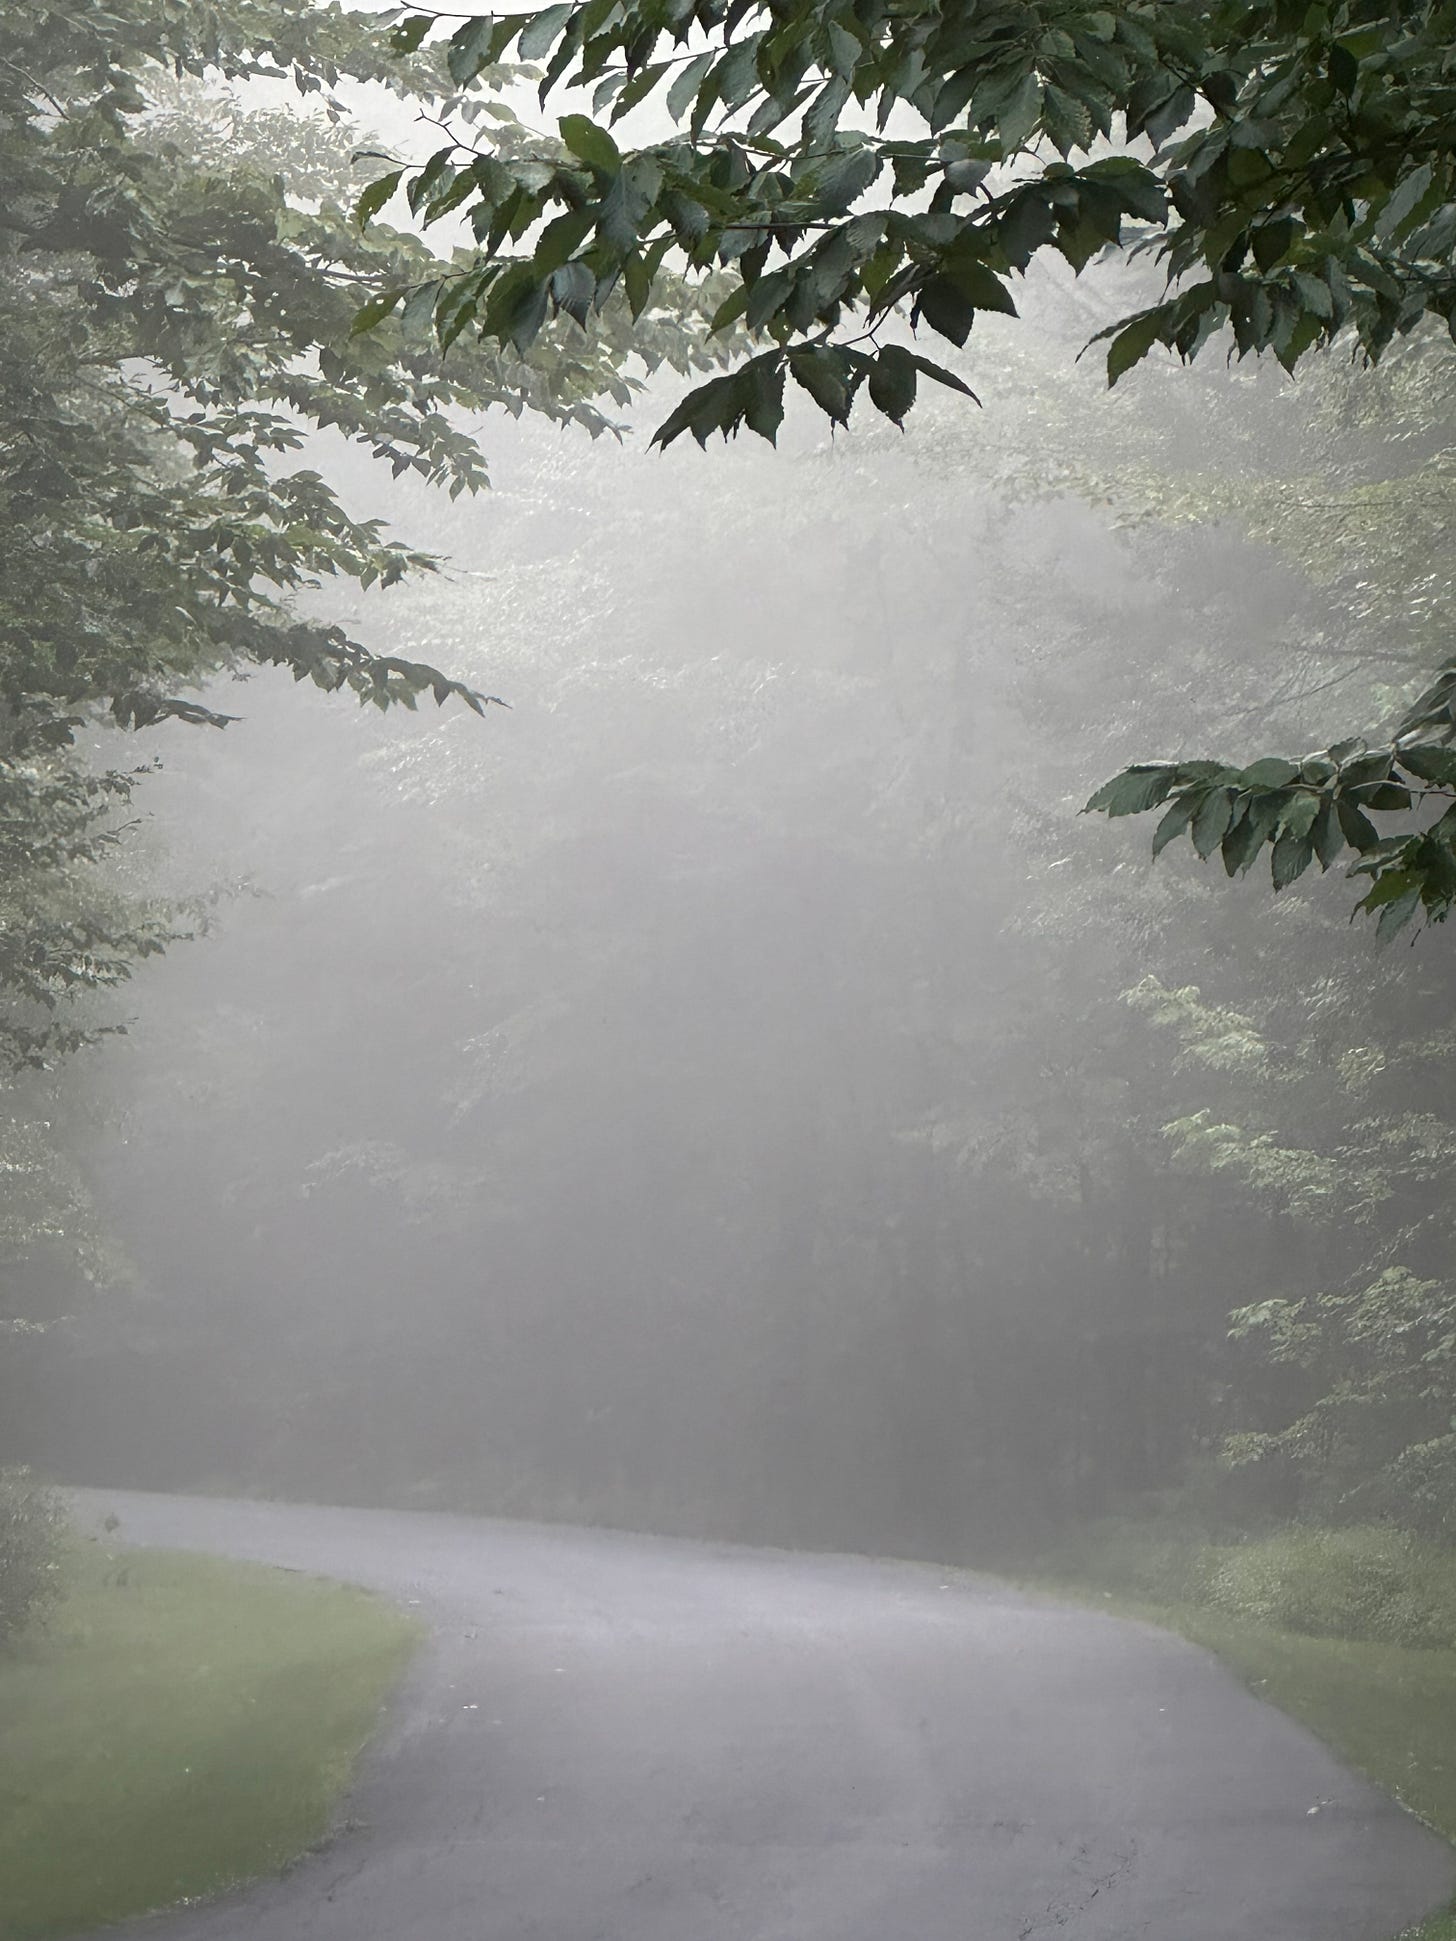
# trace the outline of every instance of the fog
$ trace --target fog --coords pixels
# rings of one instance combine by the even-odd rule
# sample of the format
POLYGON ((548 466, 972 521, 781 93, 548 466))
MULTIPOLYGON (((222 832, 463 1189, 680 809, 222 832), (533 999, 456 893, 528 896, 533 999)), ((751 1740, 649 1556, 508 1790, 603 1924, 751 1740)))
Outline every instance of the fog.
POLYGON ((1456 1937, 1456 982, 1445 920, 1456 907, 1456 196, 1447 17, 1431 9, 638 4, 375 16, 347 0, 13 1, 0 26, 0 1941, 133 1934, 175 1941, 1370 1941, 1456 1937))
MULTIPOLYGON (((1318 1247, 1269 1185, 1179 1152, 1164 1126, 1226 1103, 1232 1073, 1126 995, 1148 982, 1236 1012, 1297 991, 1313 948, 1328 978, 1369 974, 1333 884, 1280 899, 1075 814, 1094 786, 1130 759, 1308 746, 1348 719, 1318 654, 1337 654, 1338 593, 1217 499, 1224 480, 1294 469, 1288 440, 1332 436, 1277 372, 1151 370, 1112 395, 1077 351, 1126 286, 1044 279, 1020 325, 987 324, 961 366, 984 400, 927 400, 905 435, 793 416, 781 448, 645 449, 679 381, 660 378, 617 442, 496 416, 479 427, 493 489, 453 504, 322 438, 312 460, 444 569, 389 593, 309 596, 378 649, 433 662, 510 705, 381 716, 260 672, 208 695, 234 726, 146 730, 137 752, 160 760, 128 867, 161 895, 202 900, 207 934, 142 967, 119 1005, 128 1033, 88 1051, 62 1079, 54 1109, 105 1236, 102 1283, 8 1361, 5 1418, 13 1451, 65 1478, 355 1503, 458 1508, 900 1554, 958 1554, 1186 1485, 1255 1406, 1230 1397, 1228 1313, 1253 1299, 1319 1272, 1318 1247), (1160 501, 1207 486, 1211 506, 1159 517, 1160 501)), ((1406 975, 1439 1008, 1450 986, 1444 960, 1428 947, 1406 975)))

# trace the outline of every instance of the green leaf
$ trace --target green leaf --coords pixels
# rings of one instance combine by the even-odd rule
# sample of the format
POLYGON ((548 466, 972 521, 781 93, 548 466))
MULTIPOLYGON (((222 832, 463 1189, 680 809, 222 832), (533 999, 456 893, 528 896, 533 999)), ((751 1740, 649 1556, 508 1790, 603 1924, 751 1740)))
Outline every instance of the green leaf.
POLYGON ((1361 804, 1365 809, 1383 813, 1391 813, 1409 810, 1412 802, 1410 791, 1398 782, 1385 782, 1363 788, 1359 792, 1361 804))
POLYGON ((389 35, 389 43, 392 51, 398 54, 408 55, 417 51, 435 23, 431 15, 413 15, 405 18, 392 28, 389 35))
POLYGON ((1200 805, 1200 798, 1197 792, 1191 790, 1184 793, 1173 802, 1159 823, 1152 840, 1152 854, 1155 858, 1187 829, 1200 805))
POLYGON ((720 332, 742 317, 746 311, 753 287, 745 282, 740 282, 718 307, 710 321, 709 328, 710 335, 720 332))
POLYGON ((903 426, 904 417, 914 403, 917 387, 917 365, 914 355, 902 346, 891 344, 880 350, 870 371, 868 384, 871 401, 879 411, 898 426, 903 426))
POLYGON ((1420 906, 1421 893, 1419 888, 1413 888, 1382 910, 1377 920, 1376 931, 1377 941, 1383 944, 1392 940, 1415 916, 1420 906))
POLYGON ((662 78, 669 70, 670 62, 659 62, 645 68, 629 80, 615 101, 612 110, 611 121, 615 124, 652 93, 662 78))
POLYGON ((1221 843, 1231 824, 1235 797, 1233 790, 1225 788, 1212 788, 1205 794, 1193 819, 1191 834, 1193 845, 1200 858, 1206 860, 1221 843))
POLYGON ((405 171, 401 167, 369 184, 359 196, 354 212, 356 221, 362 229, 386 204, 399 186, 405 171))
POLYGON ((915 368, 919 373, 944 386, 955 390, 966 396, 979 406, 980 398, 962 378, 947 368, 917 353, 913 357, 915 368))
POLYGON ((1310 837, 1285 832, 1278 837, 1273 846, 1271 861, 1273 887, 1277 891, 1286 887, 1298 878, 1308 867, 1314 856, 1314 846, 1310 837))
POLYGON ((406 292, 401 287, 383 292, 366 302, 356 313, 351 325, 350 336, 358 336, 372 329, 392 313, 406 292))
POLYGON ((750 429, 773 445, 784 416, 785 367, 782 355, 775 353, 770 356, 752 360, 740 373, 742 418, 750 429))
POLYGON ((557 269, 567 261, 594 227, 595 213, 591 208, 570 210, 548 223, 539 236, 532 259, 537 274, 544 277, 557 269))
POLYGON ((1404 178, 1382 207, 1375 226, 1377 234, 1384 238, 1392 237, 1415 211, 1431 188, 1434 174, 1432 164, 1427 160, 1404 178))
POLYGON ((1264 839, 1258 824, 1249 817, 1247 802, 1236 815, 1222 842, 1221 853, 1227 875, 1231 878, 1246 871, 1251 865, 1264 839))
POLYGON ((1362 854, 1375 846, 1379 840, 1378 832, 1370 821, 1352 801, 1342 796, 1337 801, 1335 806, 1340 829, 1348 845, 1362 854))
POLYGON ((1328 57, 1327 70, 1332 85, 1341 93, 1347 96, 1354 90, 1359 77, 1359 64, 1354 54, 1338 41, 1331 45, 1328 57))
POLYGON ((1424 781, 1448 786, 1456 784, 1456 751, 1449 747, 1429 745, 1416 745, 1399 748, 1396 758, 1400 766, 1410 774, 1424 781))
POLYGON ((621 168, 621 155, 616 143, 609 133, 585 115, 570 114, 560 118, 558 125, 563 142, 571 152, 601 174, 613 175, 621 168))
POLYGON ((1326 799, 1321 802, 1311 833, 1314 850, 1322 869, 1328 870, 1344 851, 1345 843, 1333 801, 1326 799))
POLYGON ((1134 320, 1119 331, 1110 344, 1107 356, 1107 372, 1109 388, 1114 387, 1119 378, 1136 365, 1159 339, 1162 322, 1161 312, 1151 312, 1134 320))
POLYGON ((699 86, 711 67, 716 56, 711 50, 697 56, 685 65, 667 92, 665 99, 666 110, 675 123, 680 122, 697 93, 699 86))
POLYGON ((1141 764, 1130 767, 1095 792, 1081 813, 1104 812, 1112 818, 1141 813, 1161 803, 1171 791, 1176 774, 1176 766, 1168 764, 1141 764))
POLYGON ((834 423, 847 423, 852 397, 843 353, 828 346, 813 346, 790 353, 789 367, 795 380, 834 423))
POLYGON ((963 347, 975 322, 976 308, 959 285, 946 276, 935 276, 918 291, 912 316, 912 324, 922 319, 938 334, 963 347))
POLYGON ((561 4, 554 5, 530 17, 518 39, 518 52, 523 61, 533 61, 544 55, 556 40, 575 10, 572 0, 562 0, 561 4))
POLYGON ((623 266, 623 283, 634 322, 640 319, 650 299, 651 293, 651 278, 646 269, 641 253, 634 250, 625 260, 623 266))
POLYGON ((1299 779, 1299 769, 1297 764, 1278 758, 1266 757, 1258 760, 1241 771, 1240 780, 1245 787, 1258 790, 1280 789, 1299 779))
POLYGON ((1007 155, 1020 148, 1035 128, 1042 109, 1043 89, 1039 78, 1034 69, 1027 72, 997 117, 998 132, 1007 155))
POLYGON ((684 432, 689 432, 703 448, 714 431, 721 431, 725 437, 744 415, 745 389, 740 371, 712 380, 689 393, 654 434, 652 442, 665 449, 684 432))
POLYGON ((1302 838, 1310 833, 1322 806, 1321 797, 1311 792, 1300 792, 1290 799, 1280 816, 1279 827, 1280 833, 1302 838))
POLYGON ((505 27, 505 37, 509 38, 509 28, 492 16, 486 15, 467 22, 452 35, 446 50, 447 67, 451 78, 459 87, 473 80, 479 72, 497 58, 497 36, 505 27))
POLYGON ((1017 316, 1016 306, 1006 285, 979 259, 960 252, 953 252, 944 259, 944 271, 976 309, 1017 316))

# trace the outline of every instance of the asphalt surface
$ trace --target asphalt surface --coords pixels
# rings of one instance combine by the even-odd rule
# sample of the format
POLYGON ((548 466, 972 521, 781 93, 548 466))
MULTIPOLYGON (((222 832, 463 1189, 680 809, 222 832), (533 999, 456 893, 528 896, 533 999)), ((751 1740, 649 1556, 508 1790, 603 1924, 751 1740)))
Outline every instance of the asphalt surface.
POLYGON ((1456 1891, 1452 1851, 1193 1647, 1148 1627, 1024 1597, 991 1581, 930 1567, 744 1549, 451 1517, 93 1492, 79 1499, 86 1518, 119 1515, 118 1539, 256 1559, 366 1584, 416 1608, 432 1629, 329 1845, 273 1882, 108 1933, 159 1941, 1135 1941, 1383 1941, 1456 1891))

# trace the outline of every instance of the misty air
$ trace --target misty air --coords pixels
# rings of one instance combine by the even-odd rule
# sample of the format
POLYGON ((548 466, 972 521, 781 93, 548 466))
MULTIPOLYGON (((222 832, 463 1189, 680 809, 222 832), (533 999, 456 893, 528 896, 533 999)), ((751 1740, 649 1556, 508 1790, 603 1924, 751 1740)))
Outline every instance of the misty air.
POLYGON ((1456 657, 1455 6, 1354 1, 1230 8, 1163 0, 582 0, 491 15, 318 0, 5 0, 0 48, 0 1941, 1454 1941, 1456 1926, 1456 657))

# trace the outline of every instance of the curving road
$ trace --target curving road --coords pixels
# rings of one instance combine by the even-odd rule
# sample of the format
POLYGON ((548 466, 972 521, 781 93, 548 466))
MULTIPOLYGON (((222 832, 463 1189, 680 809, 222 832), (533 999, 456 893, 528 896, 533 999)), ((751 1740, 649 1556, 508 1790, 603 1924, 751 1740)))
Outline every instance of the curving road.
POLYGON ((443 1516, 85 1492, 84 1517, 120 1516, 120 1539, 264 1560, 363 1583, 418 1606, 433 1630, 331 1843, 280 1879, 124 1930, 148 1941, 1384 1941, 1456 1889, 1452 1852, 1196 1649, 1151 1628, 1027 1598, 999 1584, 931 1567, 754 1550, 443 1516))

